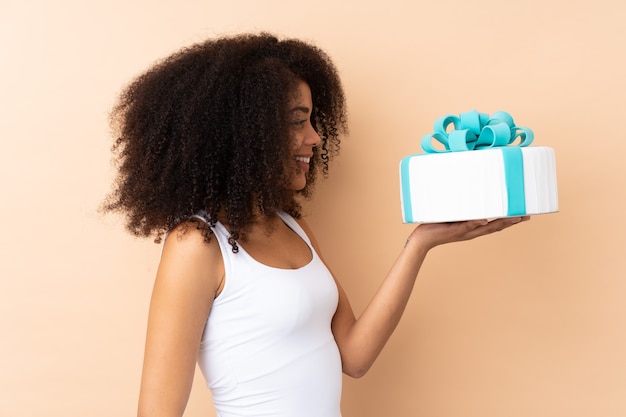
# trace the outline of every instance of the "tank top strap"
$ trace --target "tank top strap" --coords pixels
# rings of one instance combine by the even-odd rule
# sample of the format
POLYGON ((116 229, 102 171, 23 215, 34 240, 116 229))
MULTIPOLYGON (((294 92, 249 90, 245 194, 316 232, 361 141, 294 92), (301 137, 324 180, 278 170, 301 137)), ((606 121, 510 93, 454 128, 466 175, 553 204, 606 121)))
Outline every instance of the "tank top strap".
POLYGON ((218 239, 221 243, 223 239, 226 239, 226 243, 228 243, 228 239, 230 236, 230 234, 226 228, 218 221, 217 221, 215 225, 211 225, 209 219, 210 217, 207 211, 201 210, 195 214, 190 216, 191 218, 196 219, 206 224, 211 229, 213 233, 218 239))
POLYGON ((311 242, 308 236, 297 221, 293 217, 287 213, 282 211, 277 213, 282 221, 297 234, 313 249, 311 242))
MULTIPOLYGON (((230 239, 230 233, 219 221, 213 226, 210 225, 208 212, 201 210, 190 217, 198 220, 208 225, 211 229, 218 241, 224 257, 230 257, 231 251, 225 249, 230 248, 229 237, 230 239)), ((302 238, 313 251, 314 250, 310 239, 304 230, 296 220, 286 212, 280 211, 276 213, 286 225, 302 238)))
POLYGON ((209 217, 208 212, 206 212, 205 210, 201 210, 189 217, 194 218, 198 220, 209 225, 209 217))

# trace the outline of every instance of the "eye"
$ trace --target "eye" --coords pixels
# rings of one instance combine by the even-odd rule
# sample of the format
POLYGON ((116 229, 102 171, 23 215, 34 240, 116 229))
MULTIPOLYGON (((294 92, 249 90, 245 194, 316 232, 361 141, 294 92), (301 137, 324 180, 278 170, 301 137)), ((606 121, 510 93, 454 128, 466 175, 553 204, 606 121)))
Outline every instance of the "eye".
POLYGON ((292 125, 296 127, 300 127, 304 126, 304 124, 309 120, 305 119, 300 119, 302 120, 296 120, 292 122, 292 125))

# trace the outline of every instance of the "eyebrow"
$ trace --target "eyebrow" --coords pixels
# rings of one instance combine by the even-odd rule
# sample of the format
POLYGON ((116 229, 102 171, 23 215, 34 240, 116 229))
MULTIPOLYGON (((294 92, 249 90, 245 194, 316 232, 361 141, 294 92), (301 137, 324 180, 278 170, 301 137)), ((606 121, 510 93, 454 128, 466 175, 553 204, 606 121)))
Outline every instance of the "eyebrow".
POLYGON ((308 107, 304 106, 298 106, 291 109, 290 112, 294 113, 295 112, 300 112, 309 113, 310 111, 310 109, 308 107))

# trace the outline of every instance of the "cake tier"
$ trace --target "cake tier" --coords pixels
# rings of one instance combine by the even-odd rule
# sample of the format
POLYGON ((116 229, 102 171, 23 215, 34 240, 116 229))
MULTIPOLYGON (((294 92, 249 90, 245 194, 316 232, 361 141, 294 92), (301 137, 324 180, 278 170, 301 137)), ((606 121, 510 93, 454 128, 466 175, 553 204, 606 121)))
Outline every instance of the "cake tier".
POLYGON ((526 147, 516 148, 515 153, 521 151, 523 164, 509 163, 506 154, 511 147, 485 149, 475 151, 422 154, 407 156, 400 163, 401 194, 403 223, 426 223, 459 221, 477 219, 487 219, 512 216, 550 213, 558 211, 558 202, 555 159, 553 150, 548 147, 526 147))

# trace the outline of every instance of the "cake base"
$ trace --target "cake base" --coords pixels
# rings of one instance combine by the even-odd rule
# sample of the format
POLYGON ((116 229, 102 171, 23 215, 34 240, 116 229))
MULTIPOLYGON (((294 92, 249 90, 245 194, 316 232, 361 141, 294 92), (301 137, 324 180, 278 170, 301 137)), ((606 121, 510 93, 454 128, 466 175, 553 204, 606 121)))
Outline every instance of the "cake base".
POLYGON ((461 152, 434 153, 407 156, 400 163, 402 218, 404 223, 424 223, 447 222, 551 213, 558 211, 558 199, 554 151, 548 147, 528 147, 516 148, 515 152, 521 152, 521 159, 519 165, 509 162, 506 155, 510 147, 461 152))

